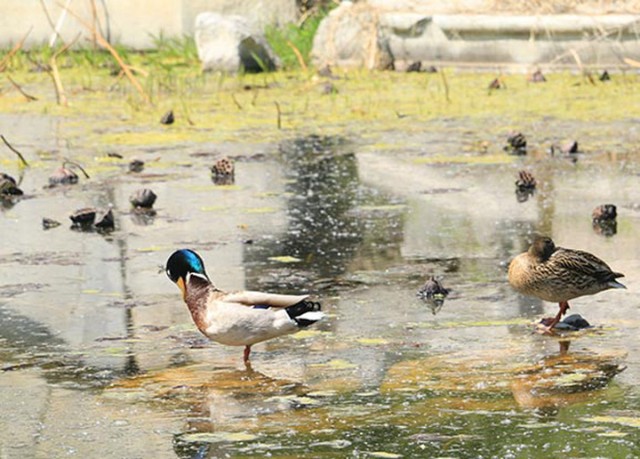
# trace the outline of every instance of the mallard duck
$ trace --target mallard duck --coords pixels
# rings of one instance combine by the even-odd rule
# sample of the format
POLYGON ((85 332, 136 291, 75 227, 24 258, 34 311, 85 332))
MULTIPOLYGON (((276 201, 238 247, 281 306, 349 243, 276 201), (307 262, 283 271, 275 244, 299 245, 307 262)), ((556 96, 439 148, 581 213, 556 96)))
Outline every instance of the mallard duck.
POLYGON ((175 252, 170 256, 166 264, 166 273, 171 280, 178 285, 195 324, 200 331, 211 340, 225 345, 236 346, 244 346, 244 361, 248 368, 251 345, 283 335, 294 333, 311 325, 324 317, 319 303, 308 300, 309 295, 293 295, 277 294, 252 291, 225 292, 215 287, 206 273, 203 260, 194 250, 183 249, 175 252))
POLYGON ((510 263, 508 273, 508 280, 512 287, 522 294, 539 298, 546 301, 559 303, 559 313, 550 321, 544 321, 544 331, 549 334, 569 308, 569 300, 582 296, 595 294, 608 289, 626 287, 614 279, 625 276, 621 273, 612 271, 606 263, 592 254, 582 251, 556 247, 551 238, 538 236, 527 251, 515 257, 510 263))

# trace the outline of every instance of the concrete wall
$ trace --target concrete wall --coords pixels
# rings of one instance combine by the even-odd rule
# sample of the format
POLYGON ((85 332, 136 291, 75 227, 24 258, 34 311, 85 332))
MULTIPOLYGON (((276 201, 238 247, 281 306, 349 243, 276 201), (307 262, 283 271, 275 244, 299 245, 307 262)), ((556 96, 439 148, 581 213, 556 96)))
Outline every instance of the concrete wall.
MULTIPOLYGON (((283 24, 297 19, 297 10, 295 0, 138 0, 134 1, 120 0, 95 0, 96 17, 104 36, 110 38, 111 43, 119 43, 138 49, 153 47, 155 37, 193 35, 195 18, 200 12, 213 11, 229 14, 241 14, 249 17, 262 27, 267 24, 283 24)), ((91 38, 86 28, 72 14, 64 14, 64 8, 59 5, 69 4, 69 9, 78 15, 89 24, 93 23, 94 14, 91 0, 2 0, 2 14, 0 14, 0 46, 5 48, 18 41, 30 30, 27 45, 42 44, 50 41, 53 31, 42 6, 45 5, 54 25, 62 20, 61 35, 65 41, 70 41, 80 33, 86 38, 91 38)))

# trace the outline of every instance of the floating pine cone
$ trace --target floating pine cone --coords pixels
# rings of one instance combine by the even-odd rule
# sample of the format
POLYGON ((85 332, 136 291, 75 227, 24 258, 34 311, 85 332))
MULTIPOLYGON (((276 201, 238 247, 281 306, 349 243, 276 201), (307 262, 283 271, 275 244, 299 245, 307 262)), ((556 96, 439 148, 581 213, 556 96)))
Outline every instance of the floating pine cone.
POLYGON ((133 159, 129 164, 129 171, 137 173, 141 172, 144 168, 144 161, 137 159, 133 159))
POLYGON ((160 120, 161 124, 168 125, 170 125, 174 123, 175 119, 174 114, 172 110, 170 110, 164 114, 160 120))
POLYGON ((516 195, 518 202, 524 202, 528 200, 528 198, 534 194, 536 186, 536 181, 533 175, 529 172, 525 170, 522 170, 518 172, 519 178, 515 181, 516 189, 516 195))
POLYGON ((226 185, 234 183, 234 176, 235 170, 233 161, 227 157, 223 157, 215 162, 211 169, 212 179, 215 184, 220 185, 226 185))
POLYGON ((130 202, 133 207, 137 209, 151 209, 156 201, 157 195, 150 189, 145 189, 136 190, 130 197, 130 202))
POLYGON ((525 137, 522 133, 518 132, 513 132, 508 135, 507 140, 507 144, 504 148, 504 150, 513 155, 526 155, 527 151, 527 141, 525 137))

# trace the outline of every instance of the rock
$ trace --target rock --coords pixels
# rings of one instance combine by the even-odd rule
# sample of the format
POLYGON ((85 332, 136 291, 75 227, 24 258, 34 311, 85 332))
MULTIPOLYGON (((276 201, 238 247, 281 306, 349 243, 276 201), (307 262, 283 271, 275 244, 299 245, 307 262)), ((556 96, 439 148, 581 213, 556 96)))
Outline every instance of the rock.
POLYGON ((598 206, 593 210, 592 215, 592 219, 595 223, 595 221, 609 221, 617 219, 617 207, 612 204, 604 204, 599 206, 598 206))
POLYGON ((0 172, 0 198, 11 198, 23 195, 23 191, 18 187, 15 179, 9 175, 5 173, 0 172))
POLYGON ((241 16, 231 15, 223 15, 211 12, 206 12, 197 15, 195 25, 195 39, 203 70, 208 71, 218 71, 230 73, 271 71, 276 69, 279 65, 279 60, 268 44, 263 34, 257 31, 247 19, 241 16))
POLYGON ((72 170, 62 166, 53 172, 49 179, 49 187, 54 187, 58 185, 75 184, 79 182, 79 176, 72 170))
POLYGON ((175 118, 174 114, 172 110, 170 110, 164 114, 160 120, 161 124, 168 125, 174 124, 175 118))
POLYGON ((536 83, 546 82, 547 81, 545 77, 540 69, 538 69, 530 75, 529 74, 528 80, 529 82, 536 83))
POLYGON ((46 230, 54 228, 61 225, 61 223, 55 220, 48 218, 43 218, 42 221, 42 225, 44 230, 46 230))
POLYGON ((129 164, 129 171, 132 172, 137 172, 135 173, 141 172, 144 168, 144 161, 137 159, 133 159, 129 164))
POLYGON ((115 222, 112 210, 108 209, 109 210, 105 210, 97 212, 95 218, 94 227, 100 230, 105 231, 110 231, 115 229, 115 222))
POLYGON ((135 208, 146 209, 151 209, 156 200, 157 196, 152 190, 146 188, 135 191, 130 197, 130 201, 131 205, 135 208))
POLYGON ((345 1, 327 15, 320 24, 315 34, 311 56, 316 68, 322 68, 328 65, 342 67, 363 67, 369 69, 386 69, 393 65, 393 56, 389 49, 387 29, 380 24, 380 13, 377 7, 364 3, 353 3, 345 1))
POLYGON ((428 305, 434 315, 442 308, 444 301, 449 293, 449 290, 444 287, 440 281, 433 276, 418 290, 416 295, 428 305))
POLYGON ((96 229, 103 231, 109 231, 114 229, 115 227, 114 217, 111 209, 82 208, 76 211, 69 217, 72 221, 72 229, 75 229, 83 231, 89 231, 96 229))
POLYGON ((92 226, 95 220, 97 210, 94 208, 84 208, 77 210, 69 216, 72 222, 72 227, 83 228, 87 228, 92 226))

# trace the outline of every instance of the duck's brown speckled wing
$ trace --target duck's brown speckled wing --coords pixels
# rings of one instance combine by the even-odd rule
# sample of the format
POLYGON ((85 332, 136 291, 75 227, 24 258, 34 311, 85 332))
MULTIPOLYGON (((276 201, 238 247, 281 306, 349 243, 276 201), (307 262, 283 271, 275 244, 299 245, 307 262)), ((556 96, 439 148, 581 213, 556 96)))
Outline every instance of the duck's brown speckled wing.
POLYGON ((605 283, 613 280, 618 277, 623 277, 623 274, 614 272, 611 269, 604 261, 593 255, 585 251, 558 248, 552 255, 548 261, 549 264, 554 266, 559 270, 564 270, 576 277, 583 277, 592 279, 593 281, 605 283))

